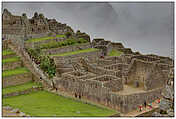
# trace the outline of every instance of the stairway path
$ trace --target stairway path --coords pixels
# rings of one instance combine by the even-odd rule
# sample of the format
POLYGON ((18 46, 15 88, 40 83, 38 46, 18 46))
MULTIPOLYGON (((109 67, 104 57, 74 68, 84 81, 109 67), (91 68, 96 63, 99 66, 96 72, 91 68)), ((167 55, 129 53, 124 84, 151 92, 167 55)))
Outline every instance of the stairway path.
POLYGON ((28 54, 25 50, 26 49, 24 49, 19 45, 15 45, 17 44, 10 42, 12 41, 9 41, 8 46, 8 47, 14 51, 19 57, 20 55, 21 60, 23 61, 24 65, 25 66, 39 79, 41 78, 46 81, 49 86, 53 86, 52 83, 52 81, 48 79, 47 75, 46 77, 42 70, 40 70, 36 64, 31 60, 28 54))

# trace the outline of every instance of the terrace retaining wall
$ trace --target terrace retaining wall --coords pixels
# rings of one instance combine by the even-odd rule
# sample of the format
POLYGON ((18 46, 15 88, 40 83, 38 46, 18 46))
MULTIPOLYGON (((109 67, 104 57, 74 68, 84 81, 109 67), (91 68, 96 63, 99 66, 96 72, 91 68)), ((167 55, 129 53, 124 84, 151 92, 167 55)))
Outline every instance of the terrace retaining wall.
POLYGON ((33 75, 31 74, 33 73, 26 73, 22 74, 16 75, 5 77, 4 76, 2 82, 3 84, 2 83, 3 88, 10 86, 15 86, 16 85, 23 84, 32 80, 34 80, 35 76, 33 75))
POLYGON ((21 61, 15 61, 17 62, 12 62, 4 63, 2 67, 4 69, 2 70, 7 70, 14 69, 19 67, 23 67, 23 62, 21 61))
POLYGON ((42 90, 42 88, 38 87, 33 87, 22 91, 18 91, 6 94, 3 95, 3 99, 4 98, 15 96, 21 95, 28 94, 32 92, 42 90))
POLYGON ((91 44, 89 43, 84 43, 77 45, 73 45, 61 47, 57 48, 47 49, 42 50, 44 53, 48 55, 53 54, 59 54, 67 52, 71 52, 83 49, 86 49, 91 48, 91 44))

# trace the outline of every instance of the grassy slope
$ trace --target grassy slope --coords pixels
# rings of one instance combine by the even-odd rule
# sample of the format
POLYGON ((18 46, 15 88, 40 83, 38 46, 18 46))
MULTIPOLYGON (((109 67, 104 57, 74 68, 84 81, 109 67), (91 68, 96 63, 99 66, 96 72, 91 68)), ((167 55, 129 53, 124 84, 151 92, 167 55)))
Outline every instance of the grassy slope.
POLYGON ((44 91, 37 91, 39 92, 34 92, 29 94, 17 96, 6 98, 3 99, 3 105, 9 105, 15 108, 18 108, 27 114, 31 115, 32 116, 108 116, 112 115, 116 113, 116 111, 112 110, 110 110, 87 104, 81 103, 83 102, 74 101, 71 99, 60 96, 44 91))
POLYGON ((26 68, 22 67, 23 68, 18 68, 11 70, 6 70, 2 72, 2 77, 12 76, 13 75, 21 74, 28 73, 30 71, 26 68))
POLYGON ((81 50, 70 52, 63 53, 61 54, 55 54, 50 56, 65 56, 78 54, 83 53, 96 51, 99 49, 92 48, 88 48, 88 49, 81 50))
POLYGON ((32 81, 30 81, 24 84, 14 86, 10 86, 2 89, 2 94, 6 94, 14 92, 21 91, 31 88, 34 86, 40 86, 38 84, 32 81))
POLYGON ((121 52, 116 50, 112 50, 109 54, 109 56, 119 56, 123 53, 121 52))
POLYGON ((2 52, 3 56, 7 55, 11 55, 16 53, 14 52, 9 49, 6 50, 2 50, 4 51, 2 52))
MULTIPOLYGON (((37 42, 51 39, 54 39, 55 37, 44 37, 40 38, 35 38, 27 40, 27 42, 37 42)), ((56 35, 56 37, 60 37, 65 37, 65 35, 56 35)))
POLYGON ((2 63, 5 64, 6 63, 19 61, 21 59, 17 56, 9 58, 7 58, 2 60, 2 63))

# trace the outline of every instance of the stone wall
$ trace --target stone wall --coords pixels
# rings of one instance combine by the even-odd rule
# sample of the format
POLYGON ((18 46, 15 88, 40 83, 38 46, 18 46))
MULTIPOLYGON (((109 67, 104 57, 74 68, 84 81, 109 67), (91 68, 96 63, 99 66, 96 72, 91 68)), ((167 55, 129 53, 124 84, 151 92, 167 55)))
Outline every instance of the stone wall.
POLYGON ((89 43, 83 43, 83 44, 68 46, 66 46, 58 48, 46 49, 42 50, 44 53, 49 55, 50 54, 58 54, 67 52, 71 52, 83 49, 86 49, 91 48, 91 44, 89 43))
POLYGON ((89 52, 76 54, 75 55, 63 56, 52 56, 54 59, 56 63, 57 66, 58 63, 62 63, 61 62, 65 64, 69 64, 74 61, 72 59, 76 60, 73 62, 78 62, 79 61, 81 57, 87 57, 85 58, 90 57, 100 57, 101 52, 98 50, 96 51, 89 52))
POLYGON ((152 62, 148 62, 137 59, 133 59, 129 67, 128 77, 127 80, 127 84, 133 85, 136 81, 137 82, 143 87, 144 87, 144 90, 149 90, 164 86, 167 78, 165 74, 162 70, 160 66, 152 62))
POLYGON ((15 86, 16 85, 23 84, 32 80, 35 80, 33 78, 35 77, 30 73, 25 73, 23 74, 11 76, 5 77, 4 76, 2 81, 3 85, 2 83, 3 88, 10 86, 15 86))
POLYGON ((122 110, 124 112, 128 112, 139 108, 137 107, 142 104, 144 104, 145 100, 147 103, 150 103, 157 99, 161 98, 161 93, 163 88, 157 88, 159 89, 154 89, 150 91, 148 91, 144 93, 140 93, 123 96, 126 98, 124 98, 124 102, 122 110))
MULTIPOLYGON (((159 89, 150 90, 149 92, 135 93, 137 94, 122 95, 118 94, 115 92, 110 92, 113 90, 108 90, 110 89, 106 88, 107 84, 105 82, 104 87, 101 81, 98 81, 98 79, 103 80, 105 79, 101 76, 92 78, 87 80, 83 80, 75 78, 73 75, 68 74, 64 74, 62 78, 59 78, 55 79, 55 85, 58 89, 60 91, 64 91, 64 92, 69 94, 76 98, 82 99, 87 99, 95 103, 101 104, 105 106, 107 106, 113 109, 115 109, 123 113, 126 113, 138 108, 139 105, 144 104, 145 100, 148 103, 153 101, 157 99, 161 96, 161 88, 159 89)), ((121 85, 119 84, 115 84, 119 87, 121 85)), ((111 89, 113 89, 112 85, 111 84, 111 89)), ((116 88, 118 87, 116 86, 115 86, 116 88)))
POLYGON ((3 64, 2 68, 4 69, 2 70, 7 70, 14 69, 19 67, 23 67, 23 62, 21 61, 17 61, 15 62, 11 62, 3 64))
POLYGON ((28 94, 32 92, 41 90, 43 89, 38 87, 35 87, 21 91, 14 92, 6 94, 3 95, 3 99, 4 98, 15 96, 21 95, 28 94))

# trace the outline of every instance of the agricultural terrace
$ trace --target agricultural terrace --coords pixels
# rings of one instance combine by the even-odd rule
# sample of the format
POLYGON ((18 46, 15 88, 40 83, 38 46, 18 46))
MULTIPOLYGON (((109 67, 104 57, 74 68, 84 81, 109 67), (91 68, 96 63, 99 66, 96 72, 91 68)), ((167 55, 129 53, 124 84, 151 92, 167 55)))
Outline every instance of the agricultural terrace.
POLYGON ((4 77, 16 75, 21 74, 28 73, 29 71, 27 68, 23 67, 22 68, 18 68, 11 70, 6 70, 2 72, 2 77, 4 77))
POLYGON ((25 113, 30 115, 31 116, 81 116, 110 116, 117 113, 116 111, 107 109, 108 108, 101 108, 94 105, 86 104, 82 102, 56 95, 57 94, 50 93, 46 91, 39 91, 37 92, 31 92, 33 93, 17 96, 15 96, 7 98, 3 98, 3 105, 8 105, 14 108, 17 108, 21 110, 25 113))
POLYGON ((20 61, 20 58, 17 56, 13 56, 15 57, 6 58, 2 60, 3 65, 4 64, 7 63, 20 61))
POLYGON ((62 47, 64 46, 75 45, 83 43, 87 43, 88 41, 82 38, 78 39, 75 39, 72 38, 62 41, 59 42, 55 41, 54 40, 48 43, 42 44, 40 46, 41 49, 48 49, 62 47))
POLYGON ((3 50, 2 54, 4 55, 2 56, 8 55, 12 55, 16 53, 12 51, 9 49, 6 50, 3 50))
POLYGON ((26 41, 26 42, 30 43, 31 42, 38 42, 52 39, 59 38, 65 38, 65 35, 56 35, 56 37, 47 37, 37 38, 33 38, 26 41))
POLYGON ((14 86, 10 86, 2 89, 2 93, 3 95, 6 94, 16 92, 22 91, 32 88, 34 86, 41 86, 37 83, 32 81, 30 81, 24 84, 14 86))
POLYGON ((87 49, 79 50, 71 52, 62 53, 60 54, 54 54, 49 56, 66 56, 78 54, 83 53, 85 53, 97 51, 100 49, 93 48, 89 48, 87 49))
POLYGON ((110 56, 119 56, 124 53, 117 50, 113 50, 115 49, 111 50, 109 54, 107 55, 110 56))

